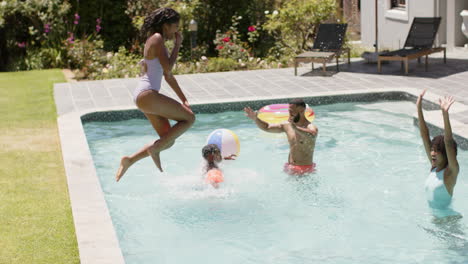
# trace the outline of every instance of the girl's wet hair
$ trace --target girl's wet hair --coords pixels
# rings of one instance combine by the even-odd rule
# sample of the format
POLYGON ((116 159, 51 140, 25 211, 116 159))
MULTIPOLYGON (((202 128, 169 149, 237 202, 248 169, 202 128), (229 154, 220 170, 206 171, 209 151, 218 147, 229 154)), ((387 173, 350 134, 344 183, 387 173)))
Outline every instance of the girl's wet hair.
POLYGON ((206 171, 207 171, 214 168, 218 168, 215 162, 215 155, 221 152, 219 148, 216 144, 209 144, 202 148, 202 155, 204 159, 208 162, 206 169, 206 171))
POLYGON ((171 24, 176 23, 180 21, 180 16, 178 12, 171 8, 163 7, 164 8, 159 8, 154 11, 149 15, 145 17, 144 22, 141 28, 141 37, 144 39, 148 38, 151 34, 158 33, 163 34, 162 30, 163 24, 171 24))
MULTIPOLYGON (((434 137, 431 142, 431 149, 433 149, 438 152, 441 152, 442 154, 445 158, 447 161, 447 157, 445 143, 443 134, 438 136, 434 137)), ((454 139, 453 143, 454 142, 455 155, 457 155, 457 144, 454 139)))
POLYGON ((204 147, 203 146, 202 152, 202 156, 206 159, 210 158, 209 157, 209 155, 213 155, 217 153, 220 153, 220 151, 219 147, 215 144, 209 144, 204 147))

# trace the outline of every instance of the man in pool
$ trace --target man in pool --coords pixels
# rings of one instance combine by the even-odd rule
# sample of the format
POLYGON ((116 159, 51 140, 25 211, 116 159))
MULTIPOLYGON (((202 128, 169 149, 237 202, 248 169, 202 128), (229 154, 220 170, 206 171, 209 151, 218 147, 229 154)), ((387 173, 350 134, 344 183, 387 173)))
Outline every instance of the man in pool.
POLYGON ((290 147, 290 151, 288 161, 284 166, 284 171, 291 175, 302 175, 310 173, 315 170, 315 163, 313 163, 313 157, 318 130, 316 126, 308 121, 305 116, 306 104, 302 99, 292 99, 289 104, 289 119, 283 123, 279 124, 270 124, 262 120, 257 117, 258 113, 249 107, 244 108, 247 117, 255 121, 256 125, 261 129, 267 132, 274 133, 285 133, 287 137, 290 147))

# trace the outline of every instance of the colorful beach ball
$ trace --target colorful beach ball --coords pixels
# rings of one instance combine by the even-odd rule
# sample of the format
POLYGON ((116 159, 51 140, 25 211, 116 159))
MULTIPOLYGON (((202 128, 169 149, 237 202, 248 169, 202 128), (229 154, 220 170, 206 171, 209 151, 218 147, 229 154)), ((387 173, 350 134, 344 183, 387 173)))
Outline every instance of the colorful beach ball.
POLYGON ((240 143, 237 135, 232 131, 228 129, 216 129, 208 136, 206 144, 215 144, 220 148, 222 157, 229 157, 233 155, 239 156, 240 150, 240 143))

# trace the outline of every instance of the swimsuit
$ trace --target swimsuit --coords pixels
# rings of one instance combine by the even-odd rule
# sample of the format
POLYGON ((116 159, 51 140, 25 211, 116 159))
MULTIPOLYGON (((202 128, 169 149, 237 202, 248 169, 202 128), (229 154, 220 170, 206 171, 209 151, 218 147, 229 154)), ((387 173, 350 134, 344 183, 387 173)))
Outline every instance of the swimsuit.
POLYGON ((161 87, 161 83, 163 72, 163 70, 158 58, 155 58, 150 60, 144 58, 144 61, 147 65, 146 69, 146 73, 140 78, 138 85, 134 92, 133 97, 135 103, 138 96, 141 92, 149 90, 159 91, 161 87))
POLYGON ((285 163, 284 166, 284 172, 291 175, 302 175, 315 172, 315 170, 316 164, 314 163, 311 165, 294 165, 289 163, 285 163))
POLYGON ((425 183, 425 190, 427 199, 429 206, 432 211, 433 215, 438 218, 441 218, 449 216, 462 216, 459 212, 454 211, 450 206, 451 205, 452 197, 448 192, 446 187, 444 183, 444 174, 445 168, 438 172, 437 173, 435 167, 430 173, 425 183))
POLYGON ((452 196, 448 192, 446 187, 444 183, 444 174, 445 168, 438 172, 437 173, 435 167, 430 173, 425 183, 425 190, 428 203, 431 208, 442 209, 447 207, 451 204, 452 196))
POLYGON ((207 173, 205 181, 208 183, 214 184, 215 183, 220 183, 224 181, 224 178, 222 173, 221 170, 217 169, 212 169, 207 172, 207 173))

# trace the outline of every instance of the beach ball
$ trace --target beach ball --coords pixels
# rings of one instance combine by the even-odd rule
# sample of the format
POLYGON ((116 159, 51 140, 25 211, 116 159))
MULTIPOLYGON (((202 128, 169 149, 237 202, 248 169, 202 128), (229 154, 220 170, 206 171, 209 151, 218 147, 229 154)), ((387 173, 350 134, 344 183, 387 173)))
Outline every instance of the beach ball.
POLYGON ((212 132, 208 136, 206 144, 216 144, 219 148, 221 150, 221 154, 223 158, 233 155, 239 156, 240 150, 240 143, 237 135, 232 131, 228 129, 217 129, 212 132))

